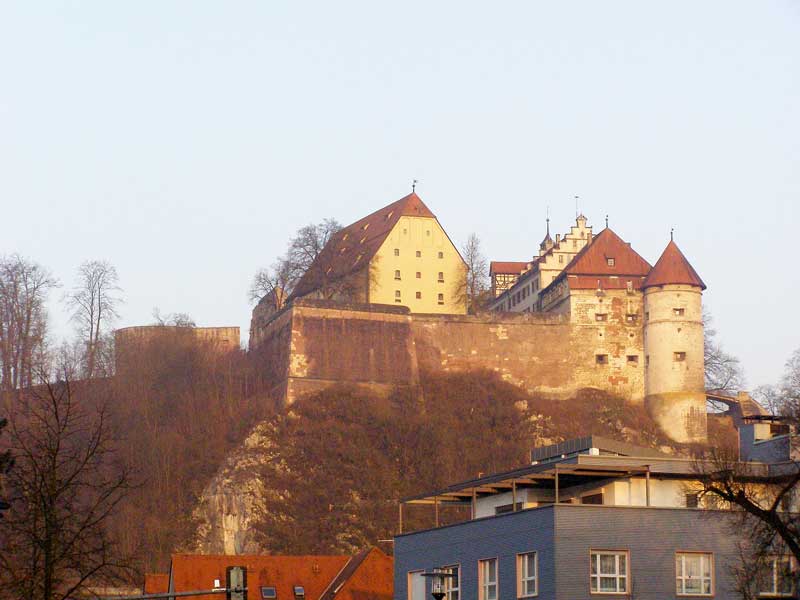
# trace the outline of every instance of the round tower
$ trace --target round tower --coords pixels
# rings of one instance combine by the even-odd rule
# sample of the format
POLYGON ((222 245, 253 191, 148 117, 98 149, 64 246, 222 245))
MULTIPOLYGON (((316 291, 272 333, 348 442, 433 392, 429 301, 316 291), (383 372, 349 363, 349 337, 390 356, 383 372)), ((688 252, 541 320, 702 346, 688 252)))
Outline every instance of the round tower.
POLYGON ((706 287, 672 239, 643 283, 644 303, 645 405, 650 415, 668 436, 681 443, 706 441, 706 402, 704 376, 704 332, 702 320, 702 292, 706 287))

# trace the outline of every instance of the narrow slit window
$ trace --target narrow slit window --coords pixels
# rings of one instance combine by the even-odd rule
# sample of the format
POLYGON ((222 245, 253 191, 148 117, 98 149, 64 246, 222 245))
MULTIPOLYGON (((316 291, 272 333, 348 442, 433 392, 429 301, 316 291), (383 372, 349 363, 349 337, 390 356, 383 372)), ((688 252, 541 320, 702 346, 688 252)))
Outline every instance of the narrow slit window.
POLYGON ((639 356, 637 355, 627 355, 627 363, 630 365, 638 365, 639 361, 639 356))
POLYGON ((420 291, 417 291, 416 294, 416 299, 421 299, 422 297, 422 295, 420 291))
POLYGON ((416 272, 416 277, 417 279, 421 279, 421 272, 416 272))
POLYGON ((607 354, 597 354, 596 357, 596 364, 599 365, 607 365, 609 361, 609 358, 607 354))
POLYGON ((439 259, 443 259, 444 255, 444 253, 440 251, 439 253, 438 251, 438 257, 439 259))
POLYGON ((439 272, 438 275, 438 282, 444 282, 444 274, 443 272, 439 272))
POLYGON ((677 308, 673 308, 673 315, 677 317, 684 316, 685 314, 685 309, 681 307, 675 307, 677 308))
POLYGON ((444 294, 440 293, 438 295, 438 303, 439 305, 443 305, 444 303, 444 294))
POLYGON ((416 257, 418 257, 418 258, 422 256, 422 255, 421 251, 417 250, 416 253, 416 257))
POLYGON ((400 255, 400 251, 399 248, 395 248, 394 251, 394 256, 398 256, 400 255))
POLYGON ((394 275, 394 279, 397 280, 401 280, 401 274, 400 270, 395 270, 394 275))
POLYGON ((674 352, 674 361, 677 362, 684 362, 686 359, 686 352, 684 351, 678 351, 674 352))

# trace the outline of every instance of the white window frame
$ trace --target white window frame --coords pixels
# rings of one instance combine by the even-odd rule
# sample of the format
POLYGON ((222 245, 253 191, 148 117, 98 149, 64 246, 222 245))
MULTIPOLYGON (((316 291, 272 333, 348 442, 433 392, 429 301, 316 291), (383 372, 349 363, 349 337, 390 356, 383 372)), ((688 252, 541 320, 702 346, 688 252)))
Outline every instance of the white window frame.
POLYGON ((497 557, 491 557, 478 560, 478 600, 499 600, 499 561, 497 557), (493 562, 495 566, 495 577, 494 581, 486 581, 486 577, 488 573, 488 565, 493 562), (495 593, 494 598, 489 598, 488 591, 491 586, 494 586, 495 593), (483 573, 486 569, 487 573, 483 573))
POLYGON ((630 558, 628 550, 612 549, 590 549, 589 589, 591 595, 625 595, 630 593, 630 558), (615 557, 615 573, 602 573, 600 569, 601 562, 600 557, 610 555, 615 557), (616 590, 610 591, 605 591, 600 589, 600 585, 601 579, 606 579, 614 577, 616 590), (620 573, 619 562, 621 556, 625 557, 625 569, 624 573, 620 573), (596 573, 592 573, 592 568, 596 558, 596 573), (624 589, 620 589, 620 580, 623 580, 624 585, 624 589), (592 585, 596 582, 595 586, 592 585))
POLYGON ((444 577, 444 583, 445 595, 443 600, 460 600, 461 563, 444 566, 442 569, 451 572, 453 568, 458 570, 458 575, 456 578, 450 577, 444 577))
POLYGON ((788 555, 777 555, 768 557, 770 569, 772 590, 766 591, 758 589, 758 598, 792 598, 796 597, 796 592, 794 582, 794 578, 792 578, 792 589, 788 592, 782 593, 777 591, 778 576, 777 561, 788 561, 790 572, 795 574, 795 562, 792 556, 788 555))
POLYGON ((680 597, 710 597, 714 595, 715 591, 714 562, 714 556, 712 552, 694 551, 677 551, 675 554, 675 571, 676 595, 680 597), (685 558, 689 556, 701 556, 701 562, 700 574, 701 592, 686 591, 686 582, 693 578, 683 575, 685 572, 685 558), (708 559, 708 568, 709 578, 703 577, 703 559, 708 559), (703 581, 709 579, 709 592, 702 592, 703 581))
MULTIPOLYGON (((407 600, 416 600, 412 594, 413 588, 412 583, 414 574, 415 575, 424 573, 424 570, 413 570, 407 572, 407 600)), ((423 592, 423 600, 427 593, 427 585, 423 592)))
POLYGON ((522 598, 538 596, 538 551, 531 551, 517 554, 517 597, 522 598), (527 573, 527 562, 526 558, 533 555, 534 570, 533 574, 527 573), (526 583, 531 581, 534 583, 534 593, 525 593, 526 583))

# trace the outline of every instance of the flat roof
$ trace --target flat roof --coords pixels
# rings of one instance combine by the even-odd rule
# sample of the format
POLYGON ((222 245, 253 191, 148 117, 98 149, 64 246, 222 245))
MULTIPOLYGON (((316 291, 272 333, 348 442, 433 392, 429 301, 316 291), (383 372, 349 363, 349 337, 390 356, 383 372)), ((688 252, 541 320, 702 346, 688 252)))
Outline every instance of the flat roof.
MULTIPOLYGON (((554 488, 557 475, 562 489, 585 482, 587 478, 598 480, 602 479, 650 475, 660 478, 685 479, 696 479, 698 460, 689 458, 671 457, 665 455, 646 457, 607 455, 576 454, 561 460, 529 465, 516 469, 458 483, 442 489, 401 499, 401 504, 470 504, 473 497, 480 497, 532 487, 554 488)), ((781 464, 747 463, 752 472, 747 477, 756 479, 787 476, 792 470, 781 464)))

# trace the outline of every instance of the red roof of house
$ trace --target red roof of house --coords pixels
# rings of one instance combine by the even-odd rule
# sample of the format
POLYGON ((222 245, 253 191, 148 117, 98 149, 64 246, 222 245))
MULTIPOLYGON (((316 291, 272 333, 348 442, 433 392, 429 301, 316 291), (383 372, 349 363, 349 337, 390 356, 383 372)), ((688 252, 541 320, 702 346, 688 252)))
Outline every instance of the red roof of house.
POLYGON ((416 193, 412 193, 355 222, 336 233, 328 242, 312 265, 301 278, 290 297, 291 299, 305 295, 319 288, 323 277, 329 282, 359 271, 368 264, 402 216, 410 216, 436 218, 416 193))
POLYGON ((518 275, 523 271, 527 270, 528 264, 527 262, 510 261, 491 261, 490 266, 490 274, 511 274, 518 275))
POLYGON ((590 243, 581 249, 564 269, 564 273, 571 275, 615 275, 620 277, 627 276, 647 276, 651 269, 651 265, 632 249, 628 243, 624 241, 610 229, 606 228, 593 237, 590 243), (614 258, 613 266, 609 264, 608 258, 614 258))
POLYGON ((644 281, 643 288, 672 284, 682 284, 700 287, 703 291, 707 287, 672 239, 667 246, 659 259, 644 281))
POLYGON ((145 576, 143 592, 145 594, 152 594, 166 592, 168 591, 169 579, 169 575, 164 573, 146 573, 145 576))
MULTIPOLYGON (((261 598, 260 587, 275 587, 278 600, 295 600, 294 586, 303 586, 306 600, 320 600, 324 595, 325 600, 391 600, 393 587, 393 561, 376 547, 352 557, 344 556, 313 556, 213 555, 178 554, 172 556, 171 572, 174 592, 211 589, 217 579, 224 587, 226 579, 226 568, 230 566, 244 566, 247 572, 248 597, 261 598)), ((215 595, 197 596, 202 600, 215 600, 215 595)))

